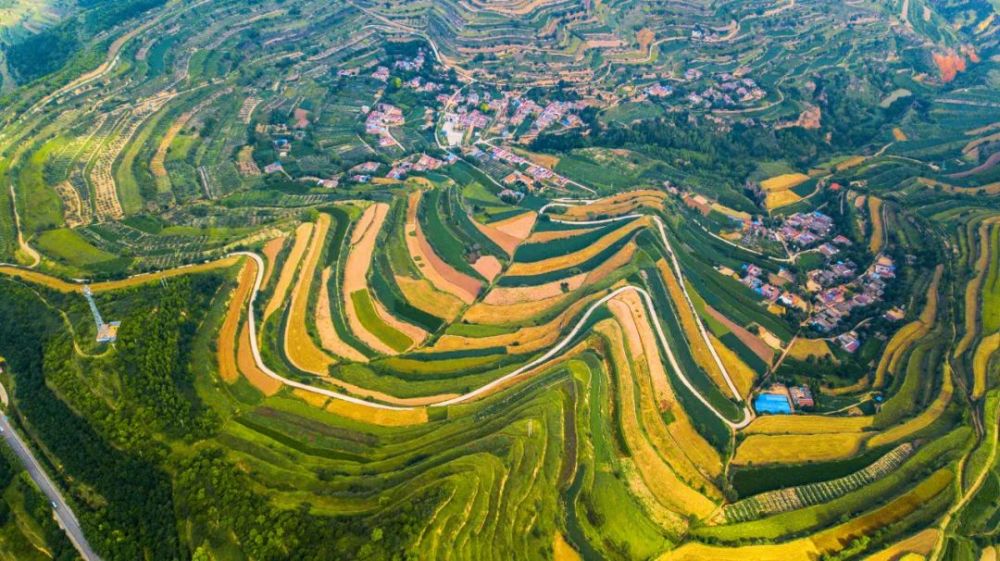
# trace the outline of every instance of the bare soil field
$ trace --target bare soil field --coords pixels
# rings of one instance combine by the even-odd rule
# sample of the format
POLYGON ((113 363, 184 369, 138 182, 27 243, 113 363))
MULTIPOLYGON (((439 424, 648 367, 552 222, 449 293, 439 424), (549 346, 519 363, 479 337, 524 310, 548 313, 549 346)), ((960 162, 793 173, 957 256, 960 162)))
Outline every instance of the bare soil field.
MULTIPOLYGON (((647 493, 660 507, 675 513, 689 514, 701 518, 707 517, 715 508, 714 503, 683 481, 660 454, 658 448, 669 450, 671 438, 660 432, 661 446, 655 447, 646 431, 664 428, 662 422, 647 426, 640 415, 641 403, 636 403, 637 395, 632 391, 619 392, 621 433, 637 472, 637 478, 630 480, 630 484, 640 497, 647 493)), ((623 317, 628 317, 627 323, 632 323, 628 305, 613 299, 608 304, 618 322, 600 322, 594 329, 605 337, 609 344, 609 359, 616 365, 621 385, 629 388, 642 381, 636 379, 637 374, 628 353, 626 345, 627 338, 621 323, 623 317)))
POLYGON ((610 258, 599 266, 588 273, 584 282, 584 286, 586 286, 601 282, 606 277, 630 263, 636 251, 636 244, 631 241, 610 258))
POLYGON ((287 236, 282 235, 271 240, 263 246, 262 251, 266 261, 265 273, 262 282, 262 288, 266 287, 269 283, 275 268, 277 257, 283 247, 286 240, 287 236))
POLYGON ((525 240, 530 236, 538 215, 534 212, 529 212, 489 224, 489 226, 498 230, 503 233, 519 240, 525 240))
POLYGON ((497 258, 491 255, 481 257, 473 264, 473 268, 480 274, 490 282, 491 282, 501 273, 503 266, 497 258))
POLYGON ((377 238, 383 226, 390 207, 384 203, 376 203, 366 209, 356 225, 351 237, 351 245, 345 266, 341 295, 343 308, 351 331, 369 347, 381 353, 391 355, 397 353, 377 336, 364 327, 360 319, 351 295, 359 291, 368 291, 367 276, 370 267, 377 238))
MULTIPOLYGON (((626 305, 629 316, 625 316, 625 308, 616 305, 611 310, 627 334, 632 354, 641 353, 639 357, 645 364, 642 370, 649 376, 649 398, 656 405, 649 409, 659 415, 667 409, 674 415, 674 421, 665 426, 673 441, 661 449, 661 454, 675 457, 671 464, 688 481, 702 481, 701 469, 711 477, 719 476, 723 470, 722 461, 717 451, 697 432, 683 408, 677 406, 677 399, 670 384, 660 354, 659 343, 639 295, 634 292, 625 292, 615 299, 626 305)), ((705 487, 714 498, 722 499, 717 488, 710 482, 704 481, 705 487)), ((655 419, 650 418, 645 422, 649 427, 658 424, 655 419)))
POLYGON ((482 302, 493 305, 509 305, 544 300, 565 294, 582 286, 589 273, 581 273, 564 279, 539 285, 511 287, 499 286, 492 288, 483 299, 482 302))
POLYGON ((309 295, 316 273, 317 267, 331 222, 330 214, 321 213, 313 230, 313 235, 302 265, 295 287, 292 292, 288 319, 284 334, 285 353, 291 363, 302 370, 324 376, 328 375, 329 367, 338 362, 320 349, 313 340, 306 325, 309 295))
POLYGON ((478 230, 499 246, 509 256, 513 256, 518 246, 522 240, 498 229, 491 225, 485 225, 473 220, 473 223, 478 230))
POLYGON ((448 321, 452 320, 460 314, 464 306, 463 302, 451 294, 437 290, 427 279, 415 279, 397 275, 394 279, 408 302, 417 308, 448 321))
POLYGON ((771 364, 774 358, 774 350, 758 337, 742 326, 732 321, 726 316, 706 303, 705 310, 708 315, 725 326, 746 346, 768 364, 771 364))
POLYGON ((293 245, 279 275, 273 294, 264 311, 263 318, 265 322, 285 301, 287 293, 299 264, 307 248, 313 227, 313 223, 303 223, 296 230, 293 245))
POLYGON ((477 280, 456 270, 442 260, 434 251, 424 236, 419 224, 416 214, 421 192, 414 192, 410 197, 406 223, 405 234, 406 243, 411 257, 421 272, 437 289, 455 296, 467 304, 474 302, 478 295, 481 285, 477 280))
POLYGON ((721 370, 712 355, 707 343, 701 333, 694 312, 688 304, 680 284, 673 271, 664 259, 660 259, 657 263, 658 269, 665 283, 678 315, 678 319, 681 326, 695 362, 706 372, 720 389, 727 388, 727 383, 721 370))
POLYGON ((237 352, 237 335, 242 311, 256 279, 256 264, 254 260, 248 259, 238 277, 238 285, 232 292, 223 323, 219 331, 217 353, 220 377, 228 383, 233 383, 239 378, 239 369, 236 358, 237 352))
POLYGON ((328 267, 321 272, 321 282, 316 304, 315 317, 315 322, 322 347, 327 351, 337 356, 358 362, 367 362, 367 358, 359 351, 341 339, 333 325, 332 310, 330 302, 329 281, 332 275, 332 269, 328 267))
POLYGON ((248 380, 251 384, 265 395, 270 396, 275 394, 283 387, 281 382, 271 377, 258 368, 253 356, 251 348, 250 334, 248 326, 245 322, 241 329, 239 346, 237 357, 237 363, 240 371, 248 380))

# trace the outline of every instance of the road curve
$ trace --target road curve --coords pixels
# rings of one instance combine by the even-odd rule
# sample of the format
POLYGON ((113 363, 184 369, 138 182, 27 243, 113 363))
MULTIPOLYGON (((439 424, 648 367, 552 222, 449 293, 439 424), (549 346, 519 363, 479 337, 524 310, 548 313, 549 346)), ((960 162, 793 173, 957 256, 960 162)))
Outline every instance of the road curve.
MULTIPOLYGON (((652 319, 660 316, 648 292, 640 287, 629 285, 615 290, 588 307, 571 331, 540 357, 501 377, 464 394, 428 405, 433 408, 463 403, 474 399, 555 357, 576 337, 594 312, 614 297, 629 290, 639 292, 652 319)), ((256 334, 254 303, 263 280, 264 263, 260 256, 252 252, 237 252, 232 255, 242 255, 253 259, 257 265, 257 273, 247 310, 250 333, 251 349, 254 360, 259 369, 277 381, 295 388, 360 405, 389 410, 412 410, 418 407, 389 405, 363 399, 288 379, 270 369, 264 362, 260 354, 256 334)), ((717 410, 698 390, 684 373, 672 352, 659 321, 653 321, 658 338, 666 353, 671 366, 682 382, 701 402, 721 420, 737 431, 745 427, 755 418, 752 409, 744 405, 742 421, 734 422, 717 410)), ((670 254, 675 270, 679 277, 686 301, 692 309, 701 333, 733 396, 739 400, 743 399, 715 350, 684 286, 679 264, 666 236, 665 228, 659 217, 654 216, 662 240, 670 254)), ((625 219, 627 217, 616 217, 602 221, 607 222, 625 219)), ((629 215, 633 218, 641 215, 629 215)))
MULTIPOLYGON (((691 299, 684 280, 684 276, 666 233, 665 225, 659 216, 653 215, 653 219, 657 225, 661 240, 667 250, 675 273, 677 277, 687 304, 692 312, 701 335, 713 359, 723 376, 734 398, 743 402, 743 397, 732 380, 728 371, 717 352, 691 299)), ((629 214, 600 220, 588 221, 565 221, 553 219, 553 222, 569 224, 586 224, 595 225, 637 218, 645 215, 639 214, 629 214)), ((733 428, 743 428, 753 419, 754 413, 749 407, 744 406, 744 423, 740 426, 727 421, 733 428)), ((552 206, 560 206, 564 207, 573 206, 573 199, 560 199, 561 202, 550 203, 541 208, 540 213, 552 206)), ((680 378, 687 384, 687 379, 672 360, 680 378)), ((580 200, 579 204, 585 205, 592 204, 594 200, 580 200)), ((661 342, 669 353, 669 347, 666 343, 665 338, 661 338, 661 342)), ((650 313, 655 314, 655 309, 650 305, 650 313)), ((725 420, 719 413, 712 408, 715 413, 725 420)), ((659 331, 659 322, 654 322, 659 331)), ((703 397, 695 391, 700 399, 703 397)))
MULTIPOLYGON (((243 256, 255 261, 257 272, 247 307, 252 355, 257 367, 268 376, 285 385, 327 397, 378 409, 403 411, 416 409, 423 406, 397 406, 364 399, 289 379, 275 372, 266 365, 260 353, 256 331, 255 302, 263 282, 264 262, 258 254, 248 251, 232 252, 226 257, 243 256)), ((466 402, 476 398, 554 357, 566 347, 598 308, 615 296, 629 290, 637 291, 643 298, 649 314, 654 318, 660 317, 650 296, 643 288, 630 285, 618 289, 591 305, 570 332, 540 357, 521 367, 501 377, 462 395, 431 404, 430 407, 440 407, 466 402)), ((672 367, 684 385, 721 420, 734 429, 742 429, 753 420, 753 411, 748 407, 744 407, 742 421, 734 422, 715 409, 689 380, 677 362, 658 321, 653 321, 659 341, 664 348, 672 367)), ((701 332, 734 397, 742 399, 723 364, 711 344, 700 318, 695 314, 701 332)), ((665 233, 665 229, 659 217, 654 216, 662 240, 671 256, 675 269, 679 275, 680 268, 665 233)), ((597 224, 636 218, 643 215, 629 215, 596 221, 574 222, 578 224, 597 224)), ((686 288, 682 285, 689 306, 693 306, 686 288)))
POLYGON ((12 427, 6 415, 1 415, 0 420, 0 435, 19 459, 32 479, 54 506, 54 514, 59 524, 65 531, 71 542, 85 561, 100 561, 100 557, 93 550, 87 541, 76 517, 56 486, 50 479, 31 451, 12 427))
POLYGON ((17 236, 17 242, 20 248, 32 259, 32 264, 27 268, 35 268, 41 263, 41 257, 38 251, 31 247, 24 238, 19 214, 17 208, 16 192, 12 183, 10 186, 11 203, 13 210, 13 214, 17 236))

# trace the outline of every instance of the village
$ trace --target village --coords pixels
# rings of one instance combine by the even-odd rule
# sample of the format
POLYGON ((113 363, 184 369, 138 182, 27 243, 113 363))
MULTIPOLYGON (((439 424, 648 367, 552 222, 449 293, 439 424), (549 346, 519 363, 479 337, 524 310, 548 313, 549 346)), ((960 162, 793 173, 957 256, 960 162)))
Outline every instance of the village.
MULTIPOLYGON (((462 160, 480 170, 499 187, 498 199, 517 205, 527 196, 547 192, 571 195, 575 182, 516 147, 553 128, 563 131, 583 126, 579 114, 595 101, 544 100, 515 91, 500 91, 486 86, 449 85, 413 73, 425 69, 427 55, 421 50, 413 57, 380 64, 367 77, 357 72, 340 72, 337 76, 349 79, 374 79, 386 86, 379 89, 371 103, 361 108, 364 135, 383 157, 357 163, 333 177, 315 181, 321 187, 399 182, 411 175, 438 170, 462 160), (386 91, 393 88, 433 97, 434 104, 424 110, 420 129, 432 133, 436 144, 425 151, 408 151, 398 138, 402 129, 409 126, 406 109, 392 103, 386 91)), ((856 354, 864 342, 861 329, 868 321, 860 311, 883 305, 887 288, 894 281, 897 267, 892 257, 881 251, 864 267, 852 241, 822 209, 812 209, 763 219, 737 213, 729 217, 732 232, 722 232, 729 243, 784 257, 785 265, 769 271, 759 263, 745 262, 735 269, 716 263, 715 271, 736 281, 755 294, 769 314, 797 322, 805 337, 829 342, 848 355, 856 354)), ((681 98, 683 102, 705 108, 736 106, 761 100, 766 94, 752 78, 723 72, 710 78, 713 84, 681 98)), ((774 382, 755 396, 754 407, 761 413, 787 414, 815 409, 816 401, 810 385, 774 382)), ((666 182, 663 188, 705 216, 720 206, 699 194, 682 190, 666 182)), ((293 125, 292 129, 276 128, 275 148, 282 159, 289 156, 293 142, 302 138, 303 130, 293 125)), ((674 96, 678 88, 660 81, 640 89, 633 101, 674 96)), ((896 306, 883 312, 883 317, 892 322, 900 321, 906 313, 896 306)), ((689 70, 683 78, 692 84, 704 78, 699 70, 689 70)), ((763 339, 777 342, 777 337, 757 325, 763 339)), ((279 161, 264 172, 284 172, 279 161)))

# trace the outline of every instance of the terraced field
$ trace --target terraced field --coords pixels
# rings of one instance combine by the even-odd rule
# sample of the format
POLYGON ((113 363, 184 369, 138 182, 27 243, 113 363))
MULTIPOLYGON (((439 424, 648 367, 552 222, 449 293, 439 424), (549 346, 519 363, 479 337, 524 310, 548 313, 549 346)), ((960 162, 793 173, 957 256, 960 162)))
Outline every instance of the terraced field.
MULTIPOLYGON (((409 301, 396 279, 423 280, 418 264, 429 251, 442 252, 435 237, 424 238, 427 245, 401 244, 407 264, 380 261, 391 248, 392 229, 405 229, 408 214, 390 212, 394 205, 379 203, 359 211, 320 212, 315 222, 301 225, 287 254, 268 242, 268 265, 258 255, 233 270, 238 256, 211 266, 94 287, 104 295, 186 272, 239 270, 230 302, 219 314, 217 384, 213 400, 238 401, 257 395, 249 411, 233 416, 223 427, 224 442, 269 440, 296 449, 303 437, 281 436, 281 423, 299 422, 299 431, 351 422, 380 427, 405 427, 430 423, 426 437, 437 443, 473 419, 487 439, 495 422, 512 419, 504 432, 520 444, 509 453, 443 479, 477 477, 480 486, 444 484, 433 514, 407 547, 438 556, 445 535, 475 549, 484 531, 501 540, 504 516, 534 526, 543 521, 519 510, 527 496, 545 497, 550 484, 576 496, 569 512, 584 508, 587 514, 546 532, 568 536, 562 547, 600 550, 608 545, 586 538, 591 532, 612 530, 616 517, 629 514, 601 497, 616 492, 650 519, 652 533, 622 533, 631 547, 660 551, 699 520, 697 535, 734 536, 743 526, 803 511, 843 508, 838 504, 878 487, 890 499, 904 473, 929 465, 940 466, 950 455, 929 451, 963 442, 955 434, 915 440, 938 421, 955 391, 948 370, 938 396, 918 417, 885 425, 886 410, 872 418, 760 418, 725 400, 733 390, 728 371, 687 292, 692 292, 654 205, 635 208, 647 218, 615 225, 589 246, 598 254, 607 240, 646 234, 658 243, 639 242, 640 254, 608 276, 579 282, 568 288, 578 305, 557 304, 537 316, 483 324, 467 318, 476 305, 463 305, 453 319, 436 318, 409 301), (854 472, 824 479, 728 501, 719 482, 725 469, 788 470, 806 461, 856 466, 854 472), (338 337, 367 357, 363 362, 324 351, 312 320, 329 321, 338 337), (424 319, 432 342, 426 348, 409 338, 406 347, 392 348, 389 325, 424 319), (270 318, 255 326, 254 308, 266 269, 275 269, 270 318), (601 432, 618 426, 626 455, 610 455, 601 432), (485 510, 478 493, 503 488, 502 506, 485 510), (596 482, 598 465, 618 465, 622 475, 596 482), (737 449, 730 449, 730 435, 744 432, 737 449), (523 463, 530 452, 552 460, 523 463), (538 332, 532 324, 546 317, 553 319, 538 332), (881 454, 868 464, 866 450, 881 454), (318 274, 324 264, 339 272, 318 274), (567 465, 566 445, 574 450, 567 465), (385 293, 400 301, 381 301, 385 293)), ((940 496, 952 471, 944 467, 865 518, 865 529, 913 517, 912 492, 929 499, 940 496)), ((532 277, 513 267, 505 275, 516 275, 518 287, 560 279, 568 258, 582 268, 590 260, 566 256, 533 263, 532 277)), ((807 550, 830 553, 856 530, 849 523, 816 532, 807 550)), ((514 299, 551 298, 544 292, 506 288, 502 278, 481 299, 513 305, 514 299)), ((365 512, 365 500, 329 498, 312 503, 316 515, 347 509, 365 512)), ((35 273, 9 268, 3 272, 42 287, 72 291, 72 285, 35 273)), ((233 457, 270 471, 279 467, 250 447, 233 457)), ((325 461, 315 443, 297 453, 309 460, 295 471, 317 469, 325 461)), ((406 485, 432 485, 437 468, 421 469, 417 462, 406 485)), ((270 491, 278 505, 307 489, 278 491, 270 491)), ((574 237, 590 238, 590 229, 556 240, 571 250, 574 237)), ((459 454, 443 465, 455 470, 470 457, 459 454)), ((765 535, 773 540, 782 531, 775 521, 765 535)), ((676 550, 681 559, 692 551, 690 545, 676 550)))
MULTIPOLYGON (((107 560, 547 559, 982 560, 994 553, 998 535, 1000 380, 999 16, 992 4, 970 0, 944 2, 444 0, 85 1, 36 6, 0 1, 0 383, 4 412, 61 491, 94 550, 107 560), (97 341, 101 321, 121 321, 114 343, 97 341), (30 34, 4 32, 13 16, 30 34)), ((7 482, 0 511, 0 557, 68 558, 25 486, 7 482)))

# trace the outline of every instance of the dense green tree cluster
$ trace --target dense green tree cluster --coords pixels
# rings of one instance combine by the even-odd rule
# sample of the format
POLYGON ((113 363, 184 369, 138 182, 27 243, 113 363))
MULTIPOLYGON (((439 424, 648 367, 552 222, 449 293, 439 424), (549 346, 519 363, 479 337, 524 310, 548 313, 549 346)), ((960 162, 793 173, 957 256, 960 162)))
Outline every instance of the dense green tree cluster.
POLYGON ((218 277, 201 275, 174 281, 161 291, 156 307, 140 307, 124 321, 119 336, 119 354, 124 392, 129 401, 142 405, 154 413, 154 422, 173 434, 194 437, 207 435, 216 424, 213 414, 202 408, 193 390, 189 359, 192 342, 198 327, 198 318, 187 311, 205 309, 221 283, 218 277))
POLYGON ((112 446, 97 433, 88 421, 81 417, 56 395, 46 383, 46 378, 52 371, 72 367, 62 358, 67 355, 58 351, 72 345, 57 314, 45 306, 34 291, 14 281, 0 280, 0 316, 19 320, 0 322, 0 354, 6 358, 16 379, 14 395, 19 420, 35 438, 44 443, 48 453, 59 462, 58 478, 63 486, 77 490, 90 489, 89 500, 75 509, 94 547, 107 559, 130 559, 172 560, 180 557, 169 478, 161 469, 147 461, 133 456, 112 446))
MULTIPOLYGON (((0 454, 0 489, 6 488, 12 481, 16 473, 15 466, 8 459, 5 454, 0 454)), ((6 524, 9 519, 11 514, 9 506, 6 501, 0 500, 0 526, 6 524)))
POLYGON ((164 4, 166 0, 80 0, 77 5, 85 11, 80 17, 71 18, 52 28, 31 36, 7 49, 6 54, 8 65, 20 82, 28 82, 57 71, 79 54, 85 39, 144 13, 149 10, 164 4))
POLYGON ((785 159, 805 165, 830 149, 819 131, 794 127, 778 130, 767 128, 751 123, 735 123, 730 130, 720 129, 702 121, 693 114, 679 112, 625 126, 617 124, 603 125, 594 117, 590 118, 588 135, 541 134, 531 145, 533 151, 562 152, 591 146, 616 149, 627 148, 664 162, 683 175, 686 183, 705 186, 728 187, 730 200, 724 202, 738 208, 745 208, 750 202, 746 199, 734 199, 746 178, 756 169, 757 161, 785 159))
POLYGON ((40 528, 51 557, 54 561, 71 561, 79 558, 75 549, 66 535, 53 518, 49 502, 43 494, 29 482, 26 476, 17 477, 21 470, 12 455, 8 458, 8 453, 5 449, 0 455, 0 492, 13 485, 17 492, 13 493, 4 491, 0 497, 0 527, 5 527, 8 523, 19 524, 11 507, 13 497, 21 498, 24 513, 40 528))
MULTIPOLYGON (((24 319, 0 324, 0 355, 6 356, 15 379, 14 398, 18 421, 44 446, 59 483, 68 490, 88 538, 106 560, 135 560, 212 559, 217 548, 236 537, 241 549, 252 558, 263 560, 405 560, 406 551, 440 501, 440 492, 431 488, 384 512, 338 517, 316 515, 305 502, 297 509, 277 508, 221 450, 210 446, 185 459, 170 455, 161 439, 202 440, 219 424, 214 412, 202 405, 195 392, 190 367, 196 334, 222 282, 217 275, 193 275, 166 283, 133 289, 118 298, 146 301, 148 305, 134 305, 124 319, 114 358, 82 366, 57 311, 39 298, 63 303, 65 296, 36 291, 17 282, 0 279, 0 315, 24 319), (94 403, 92 394, 80 391, 79 376, 95 376, 98 368, 108 369, 100 375, 118 379, 122 394, 111 407, 94 403), (177 529, 183 523, 197 529, 191 536, 178 536, 177 529), (135 442, 144 435, 150 444, 135 442)), ((0 485, 9 477, 5 464, 0 463, 0 485)))

